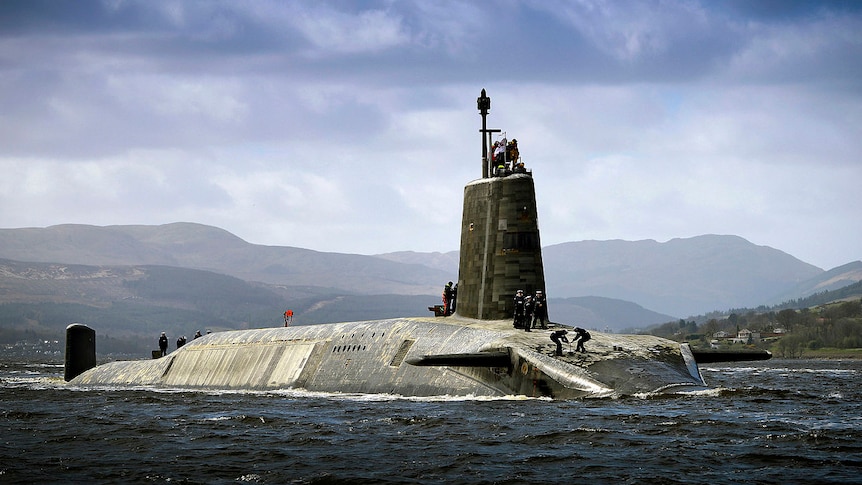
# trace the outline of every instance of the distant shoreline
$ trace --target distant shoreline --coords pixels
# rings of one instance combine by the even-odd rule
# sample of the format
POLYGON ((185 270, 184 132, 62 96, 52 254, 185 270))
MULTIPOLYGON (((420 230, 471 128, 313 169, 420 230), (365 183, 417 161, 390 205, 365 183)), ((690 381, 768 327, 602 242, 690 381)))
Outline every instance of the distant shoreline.
POLYGON ((805 350, 800 358, 801 359, 821 359, 826 360, 849 359, 862 359, 862 348, 846 349, 824 348, 823 349, 811 350, 805 350))

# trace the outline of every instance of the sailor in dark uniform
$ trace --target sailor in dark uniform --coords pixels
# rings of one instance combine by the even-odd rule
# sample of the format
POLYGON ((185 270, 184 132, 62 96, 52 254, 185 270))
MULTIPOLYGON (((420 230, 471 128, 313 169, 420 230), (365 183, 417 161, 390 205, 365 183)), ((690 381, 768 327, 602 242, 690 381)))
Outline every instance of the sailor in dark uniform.
POLYGON ((168 343, 168 339, 165 332, 162 332, 160 337, 159 340, 159 347, 161 352, 161 356, 165 356, 167 353, 168 343))
POLYGON ((452 314, 452 307, 451 307, 453 296, 453 282, 449 281, 444 287, 442 294, 442 300, 444 304, 444 316, 448 316, 452 314))
POLYGON ((556 345, 556 356, 563 356, 562 347, 562 342, 570 342, 566 336, 568 332, 565 330, 558 330, 551 334, 550 338, 556 345))
POLYGON ((525 324, 525 307, 526 303, 524 294, 523 290, 518 289, 516 293, 514 300, 514 318, 513 324, 515 328, 522 328, 525 324))
POLYGON ((537 290, 533 299, 534 305, 532 327, 537 329, 537 323, 540 324, 542 329, 547 329, 546 321, 547 317, 546 297, 541 290, 537 290))
POLYGON ((455 283, 453 287, 452 288, 452 292, 450 308, 450 314, 454 314, 456 311, 457 301, 458 283, 455 283))
POLYGON ((583 343, 592 339, 588 331, 581 328, 577 327, 573 330, 575 330, 577 336, 577 340, 576 351, 584 353, 586 352, 583 343))

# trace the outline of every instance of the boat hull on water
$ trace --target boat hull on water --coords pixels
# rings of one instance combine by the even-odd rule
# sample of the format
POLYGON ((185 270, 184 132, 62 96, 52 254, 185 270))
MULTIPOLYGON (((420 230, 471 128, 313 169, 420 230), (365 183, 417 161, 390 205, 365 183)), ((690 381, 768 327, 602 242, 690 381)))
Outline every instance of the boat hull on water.
POLYGON ((150 360, 110 362, 88 370, 70 380, 72 386, 151 386, 173 388, 270 390, 296 388, 312 391, 354 393, 383 393, 408 396, 495 396, 518 395, 563 399, 612 396, 702 389, 707 386, 687 345, 651 336, 594 333, 585 353, 567 350, 556 356, 556 344, 549 339, 553 329, 527 332, 513 328, 510 321, 473 320, 455 316, 446 318, 414 317, 358 322, 220 332, 198 338, 165 357, 150 360))

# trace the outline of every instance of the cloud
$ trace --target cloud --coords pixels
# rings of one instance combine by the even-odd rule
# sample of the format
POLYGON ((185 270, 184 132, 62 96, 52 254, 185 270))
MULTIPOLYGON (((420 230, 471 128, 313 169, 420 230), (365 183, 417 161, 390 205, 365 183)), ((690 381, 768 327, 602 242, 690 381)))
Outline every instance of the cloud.
POLYGON ((0 2, 0 170, 0 227, 42 226, 70 222, 98 224, 160 224, 182 220, 219 226, 251 242, 370 254, 401 250, 446 251, 458 249, 463 185, 481 174, 479 122, 475 99, 484 87, 493 100, 488 124, 519 140, 522 156, 535 175, 543 244, 588 239, 669 239, 707 233, 736 234, 826 268, 862 258, 855 181, 860 180, 862 7, 842 2, 783 2, 775 9, 771 3, 675 1, 505 1, 492 5, 471 1, 413 2, 142 1, 22 2, 0 2))
POLYGON ((402 27, 400 19, 382 10, 369 10, 357 12, 342 12, 323 5, 315 5, 310 12, 302 11, 292 18, 290 24, 302 33, 314 47, 314 52, 309 55, 337 55, 373 52, 397 47, 409 41, 409 37, 402 27))

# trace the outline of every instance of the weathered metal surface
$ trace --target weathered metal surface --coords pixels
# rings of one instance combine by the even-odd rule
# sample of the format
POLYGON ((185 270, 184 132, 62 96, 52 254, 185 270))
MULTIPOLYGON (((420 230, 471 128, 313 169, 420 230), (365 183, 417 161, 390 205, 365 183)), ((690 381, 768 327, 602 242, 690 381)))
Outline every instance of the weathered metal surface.
POLYGON ((214 333, 193 341, 161 359, 108 363, 85 372, 69 383, 82 386, 114 386, 137 385, 177 388, 226 389, 268 389, 301 388, 313 391, 360 393, 385 393, 414 396, 449 395, 499 396, 508 395, 543 396, 560 399, 656 392, 706 386, 699 374, 687 366, 680 344, 651 336, 629 336, 595 333, 587 345, 588 353, 564 352, 563 356, 554 356, 555 345, 549 338, 551 330, 522 331, 512 328, 510 321, 487 321, 450 317, 443 324, 439 319, 419 317, 296 327, 246 330, 214 333), (428 356, 476 355, 488 352, 490 365, 410 365, 428 356), (509 362, 503 362, 499 356, 509 354, 509 362))
POLYGON ((533 178, 525 173, 503 177, 486 178, 473 181, 465 186, 461 234, 457 313, 462 316, 477 319, 494 320, 512 317, 513 299, 518 288, 524 290, 527 295, 533 295, 536 290, 546 291, 533 178))

